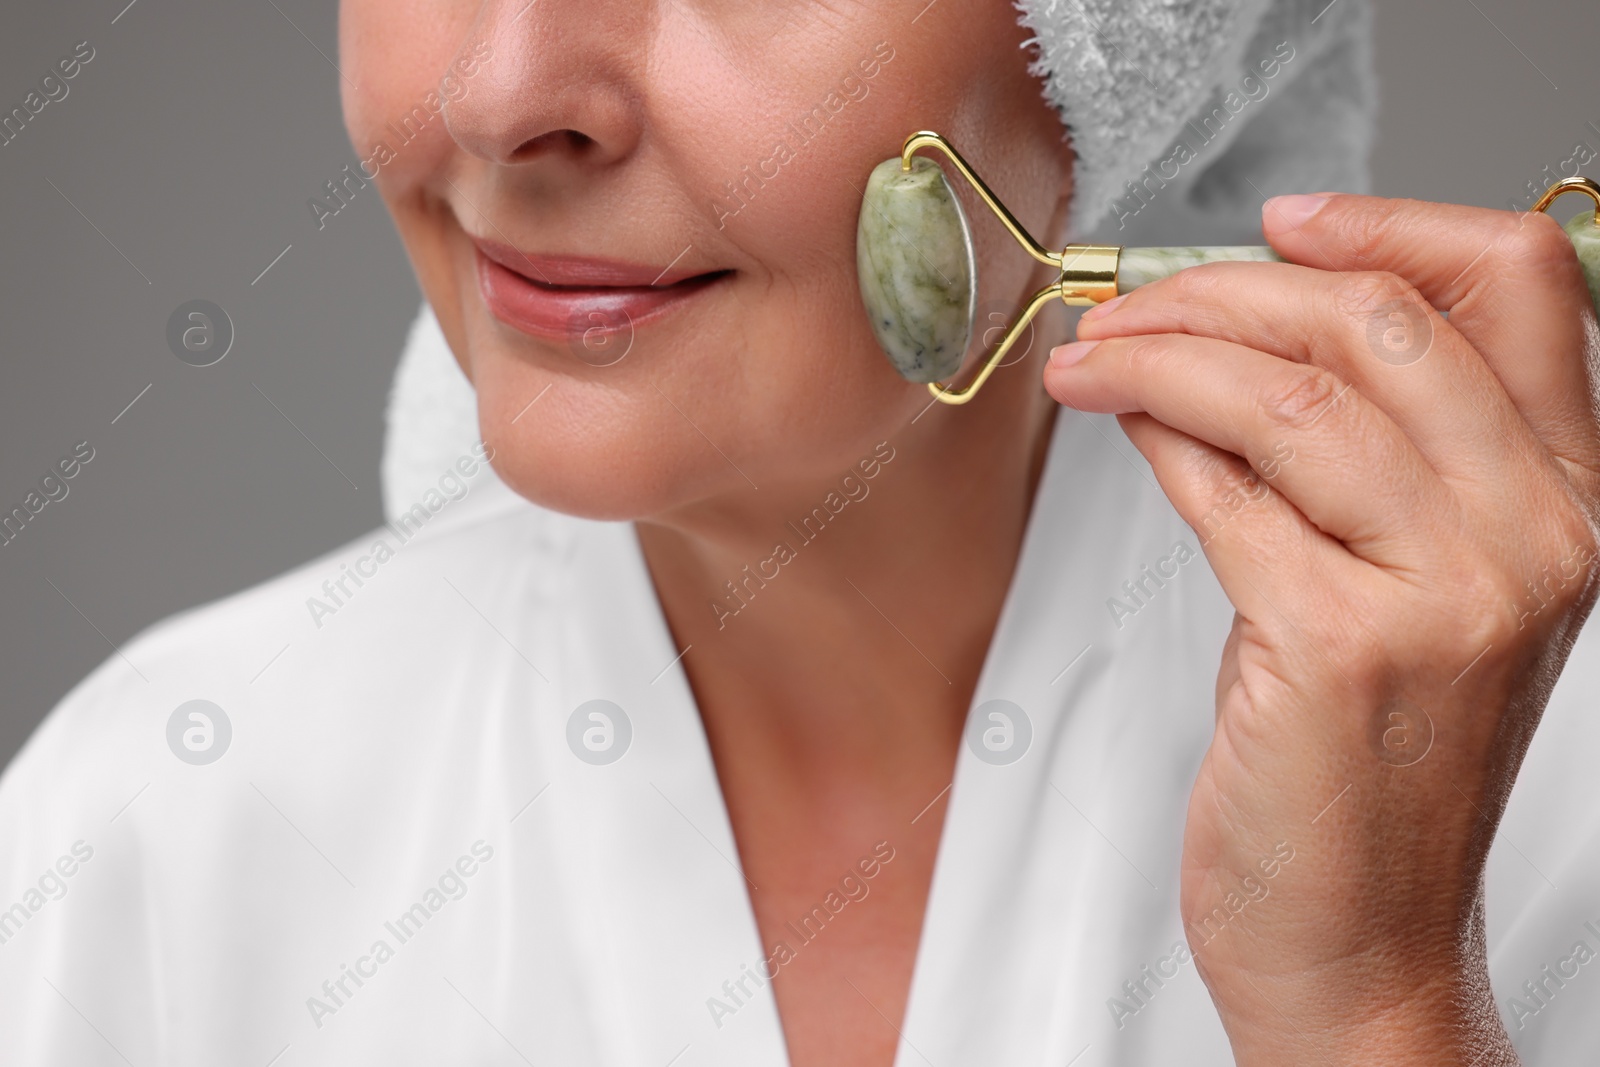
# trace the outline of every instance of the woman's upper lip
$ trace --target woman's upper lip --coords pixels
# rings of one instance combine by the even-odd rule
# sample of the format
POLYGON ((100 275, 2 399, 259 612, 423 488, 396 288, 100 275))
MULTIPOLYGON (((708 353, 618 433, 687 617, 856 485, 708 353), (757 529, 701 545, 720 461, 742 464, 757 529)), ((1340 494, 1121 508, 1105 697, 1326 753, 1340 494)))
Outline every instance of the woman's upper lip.
POLYGON ((512 272, 540 285, 570 288, 634 288, 663 287, 710 272, 696 269, 681 262, 682 257, 661 266, 598 257, 554 255, 522 251, 504 244, 472 236, 471 241, 485 257, 512 272))

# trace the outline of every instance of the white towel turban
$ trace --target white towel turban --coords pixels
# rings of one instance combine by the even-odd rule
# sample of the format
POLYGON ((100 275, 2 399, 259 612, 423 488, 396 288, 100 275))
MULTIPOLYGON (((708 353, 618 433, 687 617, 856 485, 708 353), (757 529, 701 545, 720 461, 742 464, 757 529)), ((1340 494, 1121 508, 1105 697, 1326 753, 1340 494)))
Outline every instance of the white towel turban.
POLYGON ((1371 56, 1371 13, 1365 0, 1017 0, 1022 24, 1032 32, 1039 54, 1031 70, 1044 80, 1044 96, 1059 111, 1077 154, 1072 230, 1077 237, 1096 231, 1117 244, 1260 243, 1260 206, 1272 194, 1329 190, 1365 192, 1376 101, 1371 56))
MULTIPOLYGON (((1044 96, 1060 114, 1077 156, 1070 238, 1129 245, 1260 243, 1260 205, 1273 194, 1330 190, 1365 192, 1376 105, 1371 53, 1371 13, 1366 0, 1016 0, 1038 54, 1030 69, 1043 80, 1044 96)), ((413 504, 477 438, 475 398, 451 355, 430 309, 425 303, 411 331, 391 389, 382 472, 385 512, 391 516, 413 504)))

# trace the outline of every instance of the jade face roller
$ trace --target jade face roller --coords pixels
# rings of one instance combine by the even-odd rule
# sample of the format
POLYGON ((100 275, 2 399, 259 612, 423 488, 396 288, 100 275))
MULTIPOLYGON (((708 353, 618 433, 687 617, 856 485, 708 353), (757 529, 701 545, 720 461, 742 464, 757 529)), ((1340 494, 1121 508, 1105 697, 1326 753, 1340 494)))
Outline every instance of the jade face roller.
MULTIPOLYGON (((1270 248, 1254 246, 1133 248, 1072 243, 1058 253, 1044 248, 1024 229, 948 141, 938 133, 923 131, 908 136, 899 155, 876 166, 868 181, 858 222, 857 263, 861 294, 877 340, 896 371, 909 381, 926 383, 936 401, 959 405, 973 398, 1041 308, 1055 299, 1077 306, 1095 305, 1198 264, 1225 261, 1281 261, 1270 248), (977 272, 969 223, 941 167, 915 152, 926 147, 942 152, 1027 253, 1060 273, 1053 283, 1033 294, 968 385, 958 388, 942 383, 960 368, 972 335, 976 311, 977 272)), ((1600 315, 1600 186, 1588 178, 1568 178, 1550 188, 1532 210, 1544 211, 1564 192, 1582 192, 1594 199, 1597 208, 1574 217, 1567 226, 1600 315)))

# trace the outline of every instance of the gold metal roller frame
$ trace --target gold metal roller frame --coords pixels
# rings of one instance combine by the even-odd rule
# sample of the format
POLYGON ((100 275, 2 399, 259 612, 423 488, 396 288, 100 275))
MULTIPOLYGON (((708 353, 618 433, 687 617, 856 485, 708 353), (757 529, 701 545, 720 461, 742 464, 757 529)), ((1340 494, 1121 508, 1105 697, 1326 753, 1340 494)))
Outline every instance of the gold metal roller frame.
MULTIPOLYGON (((1017 242, 1032 258, 1057 270, 1058 276, 1052 283, 1033 294, 1017 321, 1010 326, 970 383, 960 388, 937 382, 927 384, 931 395, 939 402, 958 406, 971 401, 1039 311, 1055 298, 1072 307, 1101 304, 1119 295, 1118 271, 1123 247, 1070 243, 1059 253, 1049 251, 1036 241, 1001 202, 944 136, 932 131, 918 131, 906 139, 901 152, 901 169, 910 173, 914 154, 922 148, 934 148, 948 159, 1017 242)), ((1581 192, 1595 202, 1595 223, 1600 228, 1600 184, 1586 177, 1569 177, 1550 187, 1532 208, 1534 212, 1546 212, 1560 196, 1570 192, 1581 192)), ((1600 290, 1596 290, 1597 314, 1600 314, 1600 290)))

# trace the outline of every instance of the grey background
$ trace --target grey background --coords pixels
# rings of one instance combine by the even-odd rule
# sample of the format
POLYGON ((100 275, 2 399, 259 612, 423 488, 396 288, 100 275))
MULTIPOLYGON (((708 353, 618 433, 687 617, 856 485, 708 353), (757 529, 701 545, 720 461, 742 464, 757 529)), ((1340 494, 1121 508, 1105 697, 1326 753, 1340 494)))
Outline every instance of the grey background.
MULTIPOLYGON (((5 283, 0 294, 0 511, 9 511, 76 442, 88 439, 97 455, 0 556, 0 763, 5 763, 66 690, 132 635, 168 614, 247 586, 355 537, 380 522, 378 470, 385 391, 419 292, 375 190, 364 191, 319 233, 305 202, 354 157, 339 117, 335 5, 327 0, 258 0, 226 5, 186 0, 12 5, 0 43, 0 112, 13 108, 78 40, 97 49, 62 101, 49 104, 0 155, 0 247, 5 283), (207 298, 228 310, 239 337, 226 360, 203 370, 184 365, 165 348, 165 321, 177 304, 207 298)), ((1378 193, 1502 207, 1545 167, 1568 159, 1580 138, 1599 148, 1600 68, 1592 56, 1600 19, 1594 0, 1440 0, 1425 4, 1379 3, 1378 49, 1384 106, 1375 170, 1378 193)))

